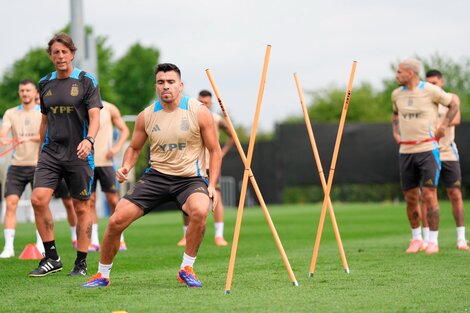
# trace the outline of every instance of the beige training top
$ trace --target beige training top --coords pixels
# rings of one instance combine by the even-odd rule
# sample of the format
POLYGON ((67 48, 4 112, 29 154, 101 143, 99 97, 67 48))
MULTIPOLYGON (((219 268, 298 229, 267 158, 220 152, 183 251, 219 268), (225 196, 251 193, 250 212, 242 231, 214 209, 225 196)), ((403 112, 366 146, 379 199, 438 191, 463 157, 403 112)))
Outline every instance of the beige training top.
MULTIPOLYGON (((441 161, 459 161, 459 156, 457 148, 455 141, 455 126, 451 126, 446 129, 444 137, 440 138, 439 143, 439 149, 440 153, 441 161)), ((447 113, 448 108, 442 105, 439 105, 438 112, 439 119, 438 120, 438 126, 442 123, 447 113)))
POLYGON ((150 144, 150 167, 160 172, 169 175, 184 177, 206 177, 205 153, 205 149, 201 135, 197 115, 197 111, 202 104, 195 99, 183 96, 179 104, 178 108, 171 112, 166 112, 159 100, 144 110, 145 126, 145 130, 149 138, 150 144))
MULTIPOLYGON (((415 89, 409 90, 404 86, 395 89, 392 94, 393 111, 399 115, 399 128, 401 141, 420 141, 429 138, 433 138, 436 129, 437 113, 439 103, 449 106, 452 96, 444 91, 440 88, 429 83, 421 81, 415 89)), ((433 141, 429 142, 424 142, 417 144, 401 144, 399 153, 416 153, 430 151, 438 147, 437 142, 433 141)))
POLYGON ((106 154, 113 144, 113 125, 110 110, 110 105, 108 102, 102 101, 103 107, 100 111, 100 127, 95 139, 94 150, 94 162, 96 167, 106 167, 113 166, 113 159, 106 159, 106 154))
MULTIPOLYGON (((8 109, 3 116, 3 127, 11 128, 12 137, 15 138, 26 136, 33 136, 38 134, 39 132, 42 116, 39 105, 35 105, 31 110, 24 110, 23 105, 20 105, 16 107, 8 109)), ((38 141, 29 141, 17 145, 12 156, 11 164, 17 166, 37 166, 38 152, 40 145, 38 141)))

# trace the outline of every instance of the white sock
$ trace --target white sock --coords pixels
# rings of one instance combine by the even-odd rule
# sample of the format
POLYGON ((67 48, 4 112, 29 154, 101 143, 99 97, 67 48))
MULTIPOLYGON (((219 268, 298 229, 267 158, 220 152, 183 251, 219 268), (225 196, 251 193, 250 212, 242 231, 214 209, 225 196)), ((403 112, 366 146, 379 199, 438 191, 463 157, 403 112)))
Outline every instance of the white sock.
POLYGON ((182 269, 187 266, 193 267, 194 263, 196 259, 196 256, 192 257, 184 253, 183 255, 183 259, 182 263, 180 267, 182 269))
POLYGON ((4 229, 5 246, 4 247, 5 250, 14 250, 14 245, 15 229, 4 229))
POLYGON ((429 242, 433 243, 437 245, 438 243, 438 231, 430 231, 429 234, 429 242))
POLYGON ((43 242, 39 233, 37 229, 36 230, 36 246, 43 246, 43 242))
POLYGON ((124 242, 125 241, 124 236, 124 235, 122 232, 121 235, 120 242, 124 242))
POLYGON ((215 237, 223 237, 224 227, 224 223, 222 222, 216 222, 215 224, 214 222, 215 233, 215 237))
POLYGON ((185 237, 187 230, 188 226, 187 225, 183 225, 183 234, 185 237))
POLYGON ((100 272, 103 278, 108 278, 108 280, 110 276, 110 272, 113 264, 103 264, 99 263, 98 270, 98 272, 100 272))
POLYGON ((424 227, 422 228, 423 236, 423 240, 427 242, 429 241, 429 231, 430 231, 429 227, 424 227))
POLYGON ((73 241, 77 241, 77 237, 76 226, 70 226, 71 234, 71 240, 73 241))
POLYGON ((419 228, 413 228, 412 231, 412 239, 415 240, 423 240, 422 236, 421 227, 417 227, 419 228))
POLYGON ((98 224, 92 224, 92 229, 91 240, 91 244, 94 245, 99 245, 98 230, 98 224))
POLYGON ((456 228, 457 232, 457 240, 460 241, 466 241, 465 232, 465 226, 461 226, 456 228))

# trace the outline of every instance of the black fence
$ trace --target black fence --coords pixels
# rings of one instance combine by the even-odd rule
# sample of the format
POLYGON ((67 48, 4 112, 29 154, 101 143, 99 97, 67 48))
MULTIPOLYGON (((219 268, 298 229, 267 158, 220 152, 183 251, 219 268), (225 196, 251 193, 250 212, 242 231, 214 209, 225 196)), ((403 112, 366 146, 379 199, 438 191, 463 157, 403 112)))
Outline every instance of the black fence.
MULTIPOLYGON (((281 203, 284 188, 296 186, 320 185, 319 176, 305 124, 282 124, 277 127, 273 141, 256 143, 251 167, 264 199, 268 203, 281 203)), ((393 141, 391 124, 359 124, 349 123, 345 127, 335 171, 334 185, 349 184, 376 184, 399 183, 398 158, 398 145, 393 141)), ((325 176, 328 177, 338 126, 334 124, 316 124, 312 125, 325 176)), ((470 123, 462 123, 456 130, 456 142, 459 150, 463 185, 470 185, 470 141, 464 138, 470 134, 470 123)), ((237 151, 234 147, 225 157, 223 161, 222 174, 226 176, 233 176, 241 184, 244 168, 237 151)))

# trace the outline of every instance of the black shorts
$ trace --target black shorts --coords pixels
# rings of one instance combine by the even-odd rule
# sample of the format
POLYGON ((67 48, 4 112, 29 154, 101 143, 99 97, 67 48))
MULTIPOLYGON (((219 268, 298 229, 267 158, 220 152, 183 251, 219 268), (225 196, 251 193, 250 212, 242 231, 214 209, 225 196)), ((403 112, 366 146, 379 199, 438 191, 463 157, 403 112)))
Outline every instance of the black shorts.
POLYGON ((88 200, 91 193, 91 187, 93 180, 93 173, 94 165, 85 163, 83 165, 79 164, 72 164, 58 160, 48 154, 43 152, 40 157, 36 169, 34 179, 34 188, 43 187, 55 190, 58 186, 60 180, 64 179, 68 187, 71 197, 80 200, 88 200))
POLYGON ((428 187, 435 188, 438 184, 441 165, 439 151, 436 149, 420 153, 406 154, 399 154, 399 166, 402 189, 405 191, 417 187, 428 187))
POLYGON ((33 188, 33 183, 35 168, 34 166, 18 166, 12 165, 8 168, 5 186, 5 197, 12 195, 18 195, 19 198, 23 193, 28 182, 33 188))
POLYGON ((55 189, 54 193, 54 197, 57 199, 66 198, 70 198, 71 196, 66 183, 64 179, 62 179, 59 183, 58 187, 55 189))
POLYGON ((118 184, 114 167, 112 166, 107 166, 105 167, 95 167, 94 174, 94 180, 92 186, 92 192, 96 192, 97 182, 100 181, 101 188, 103 192, 118 192, 118 184))
POLYGON ((461 170, 459 161, 442 161, 442 168, 440 174, 441 180, 446 188, 461 188, 461 170))
POLYGON ((149 213, 152 209, 156 208, 162 204, 171 201, 176 201, 180 208, 181 209, 183 205, 191 194, 198 192, 206 194, 208 197, 207 182, 201 177, 182 177, 166 175, 153 169, 148 169, 139 180, 127 193, 124 198, 135 204, 143 210, 145 214, 149 213))

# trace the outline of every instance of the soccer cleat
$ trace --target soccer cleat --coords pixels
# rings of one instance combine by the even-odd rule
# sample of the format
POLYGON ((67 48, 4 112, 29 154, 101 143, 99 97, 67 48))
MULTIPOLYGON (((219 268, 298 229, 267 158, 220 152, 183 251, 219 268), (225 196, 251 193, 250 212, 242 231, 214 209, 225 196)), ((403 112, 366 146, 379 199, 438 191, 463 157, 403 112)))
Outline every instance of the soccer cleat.
POLYGON ((457 249, 459 250, 466 251, 470 251, 470 246, 469 248, 467 240, 459 240, 457 243, 457 249))
POLYGON ((127 246, 125 242, 126 241, 121 241, 120 244, 119 251, 127 251, 127 246))
POLYGON ((88 252, 98 252, 100 249, 100 245, 98 244, 90 244, 88 248, 88 252))
POLYGON ((15 256, 14 250, 12 249, 4 249, 0 255, 0 258, 11 258, 15 256))
POLYGON ((190 266, 185 266, 184 269, 180 269, 178 273, 178 277, 177 277, 180 282, 185 284, 187 287, 194 288, 201 288, 202 284, 199 280, 194 272, 192 267, 190 266))
POLYGON ((110 280, 107 278, 103 278, 100 272, 98 272, 98 273, 92 276, 87 282, 88 283, 83 284, 82 287, 86 288, 103 287, 110 286, 110 280))
POLYGON ((226 240, 222 237, 215 237, 214 242, 215 240, 215 245, 218 246, 227 246, 228 244, 226 240))
POLYGON ((72 270, 68 275, 69 276, 86 276, 87 274, 87 264, 85 259, 76 264, 75 264, 72 270))
POLYGON ((75 250, 78 250, 78 241, 77 240, 73 240, 72 243, 73 246, 75 250))
POLYGON ((185 236, 176 244, 179 246, 184 246, 182 247, 186 246, 186 238, 185 236))
POLYGON ((414 239, 416 240, 412 240, 409 247, 407 248, 406 253, 416 253, 423 250, 423 241, 418 239, 414 239))
POLYGON ((62 264, 59 256, 59 260, 54 260, 50 258, 43 258, 40 262, 38 267, 34 270, 29 273, 29 277, 42 277, 48 275, 48 274, 58 272, 62 270, 62 264))
POLYGON ((427 248, 425 249, 425 253, 428 254, 436 254, 440 251, 439 250, 438 244, 431 242, 429 242, 427 248))

